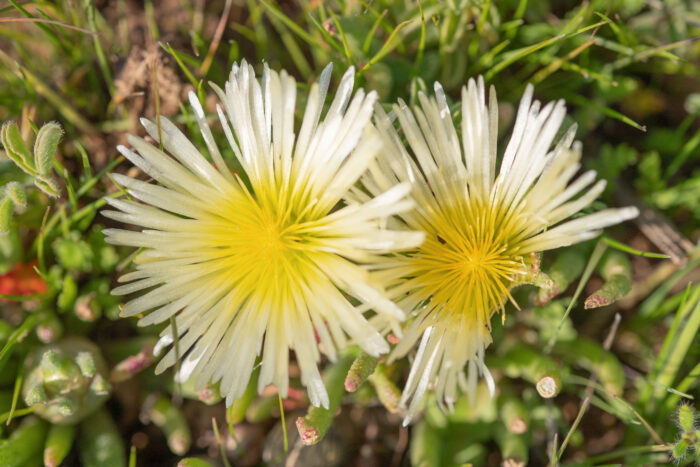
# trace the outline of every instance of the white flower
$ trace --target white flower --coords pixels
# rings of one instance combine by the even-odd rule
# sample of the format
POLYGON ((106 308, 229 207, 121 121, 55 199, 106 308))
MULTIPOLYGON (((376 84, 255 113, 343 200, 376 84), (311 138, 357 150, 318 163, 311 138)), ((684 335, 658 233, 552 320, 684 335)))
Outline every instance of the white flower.
POLYGON ((452 408, 458 385, 473 397, 478 375, 483 374, 492 392, 495 384, 484 363, 484 350, 491 342, 491 317, 497 311, 504 312, 504 304, 510 297, 509 290, 525 271, 525 260, 529 254, 564 246, 594 238, 603 228, 637 216, 636 208, 609 209, 563 222, 589 205, 603 192, 605 181, 599 181, 579 197, 574 198, 594 182, 596 174, 590 171, 573 180, 580 167, 580 144, 573 144, 575 128, 570 128, 554 148, 550 149, 566 113, 563 101, 544 106, 532 101, 533 87, 528 85, 519 108, 513 133, 498 166, 496 146, 498 121, 496 96, 492 87, 487 106, 483 80, 471 80, 462 91, 461 142, 455 129, 443 89, 435 83, 436 99, 419 94, 420 106, 410 109, 402 100, 393 108, 411 152, 406 150, 387 115, 377 106, 376 124, 384 140, 383 156, 373 163, 362 184, 373 194, 381 193, 397 182, 411 182, 416 208, 400 214, 396 226, 426 232, 426 241, 409 254, 395 255, 384 263, 377 273, 402 309, 415 315, 401 341, 390 355, 390 360, 405 356, 420 338, 420 343, 403 395, 403 405, 411 399, 405 423, 414 415, 429 384, 433 383, 441 408, 452 408))
MULTIPOLYGON (((218 380, 228 405, 243 393, 260 355, 259 391, 272 382, 284 398, 288 388, 289 349, 293 349, 312 403, 328 407, 328 396, 318 371, 319 349, 331 358, 351 339, 372 356, 389 351, 387 343, 363 315, 369 310, 401 320, 404 313, 386 298, 381 284, 374 283, 366 269, 386 252, 415 247, 424 238, 421 233, 386 230, 386 218, 411 208, 408 184, 395 185, 363 203, 342 203, 346 192, 358 180, 377 153, 381 142, 369 123, 377 95, 358 90, 352 99, 354 69, 346 71, 328 111, 320 119, 332 68, 327 66, 318 83, 311 86, 300 130, 295 134, 296 82, 288 73, 265 70, 259 83, 251 66, 245 62, 234 65, 224 91, 214 85, 224 107, 216 107, 228 142, 244 172, 239 174, 228 170, 195 94, 189 99, 214 166, 168 119, 162 117, 160 132, 155 122, 141 120, 149 135, 161 143, 174 159, 139 137, 127 138, 135 152, 122 146, 119 151, 159 184, 152 184, 115 174, 115 178, 138 201, 106 199, 117 211, 102 212, 110 218, 144 228, 139 232, 107 228, 105 232, 109 243, 140 247, 136 270, 119 278, 126 283, 112 292, 119 295, 150 290, 124 305, 122 316, 144 315, 139 322, 142 326, 175 320, 181 364, 179 379, 196 378, 198 387, 218 380)), ((176 363, 176 345, 160 361, 155 372, 161 372, 176 363)), ((169 324, 162 333, 159 347, 173 343, 174 328, 169 324)))

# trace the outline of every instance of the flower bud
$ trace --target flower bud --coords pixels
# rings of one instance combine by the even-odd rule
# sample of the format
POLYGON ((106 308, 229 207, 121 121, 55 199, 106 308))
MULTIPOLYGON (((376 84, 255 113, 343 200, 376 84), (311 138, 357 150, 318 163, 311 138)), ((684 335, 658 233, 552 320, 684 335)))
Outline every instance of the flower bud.
POLYGON ((32 406, 42 403, 35 408, 35 413, 53 423, 62 424, 73 424, 87 416, 104 403, 110 392, 110 386, 106 379, 107 366, 96 345, 83 338, 70 338, 37 349, 28 356, 25 362, 25 378, 22 390, 22 394, 27 405, 32 406))

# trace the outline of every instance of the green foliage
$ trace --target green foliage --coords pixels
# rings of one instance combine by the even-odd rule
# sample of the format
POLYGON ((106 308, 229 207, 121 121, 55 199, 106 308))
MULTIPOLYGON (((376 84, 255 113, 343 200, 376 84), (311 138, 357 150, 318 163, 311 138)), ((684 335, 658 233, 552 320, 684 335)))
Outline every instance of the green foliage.
MULTIPOLYGON (((202 400, 195 388, 172 383, 172 373, 153 377, 141 338, 153 345, 157 336, 117 319, 121 298, 109 295, 117 270, 129 270, 132 257, 104 242, 97 214, 107 196, 126 196, 107 174, 126 171, 113 148, 124 132, 139 132, 135 115, 154 116, 157 98, 174 122, 195 129, 191 111, 179 102, 185 85, 195 89, 211 122, 215 109, 206 98, 208 81, 224 83, 233 60, 265 61, 298 77, 300 106, 305 100, 307 86, 330 60, 336 76, 354 65, 358 86, 377 91, 383 105, 402 97, 411 105, 439 79, 453 104, 467 79, 481 74, 498 90, 500 120, 509 127, 524 84, 531 81, 541 102, 564 98, 584 149, 583 163, 609 181, 602 203, 616 206, 619 188, 626 188, 642 202, 662 213, 694 244, 700 228, 699 118, 700 114, 697 9, 692 2, 668 1, 659 9, 645 1, 535 2, 523 0, 488 1, 252 2, 233 8, 217 43, 212 35, 222 14, 218 5, 199 10, 199 2, 184 4, 176 19, 168 19, 157 1, 142 11, 127 2, 53 2, 12 2, 3 11, 0 33, 0 121, 6 121, 0 134, 0 276, 27 264, 47 290, 13 298, 0 322, 0 412, 3 421, 23 418, 5 428, 0 450, 0 465, 41 463, 40 454, 56 466, 76 440, 85 465, 125 465, 125 440, 104 408, 77 424, 50 426, 29 413, 23 402, 49 404, 67 413, 80 404, 57 404, 51 386, 33 384, 21 398, 14 390, 36 379, 20 362, 66 334, 92 340, 109 359, 109 370, 140 392, 130 403, 121 397, 111 408, 131 403, 129 414, 146 409, 144 394, 162 391, 202 400), (131 52, 153 54, 138 67, 126 68, 131 52), (119 337, 136 343, 110 357, 119 337), (167 85, 176 86, 175 105, 168 106, 167 85), (147 50, 145 36, 161 48, 147 50), (144 18, 136 30, 132 19, 144 18)), ((557 462, 568 465, 664 463, 671 456, 685 463, 698 456, 697 411, 685 404, 698 388, 699 286, 680 291, 698 265, 697 255, 675 273, 652 285, 645 279, 664 273, 664 261, 649 257, 633 258, 631 271, 608 273, 606 256, 590 263, 590 250, 571 248, 544 255, 543 266, 511 291, 521 310, 508 306, 504 327, 493 318, 494 341, 486 353, 498 390, 494 400, 480 383, 475 407, 460 396, 453 413, 443 414, 430 399, 410 431, 409 454, 413 465, 485 465, 510 459, 535 465, 556 464, 550 457, 553 433, 558 434, 557 462), (594 457, 589 452, 602 428, 619 434, 615 446, 594 457), (546 401, 537 393, 537 382, 553 373, 558 395, 546 401), (623 316, 610 347, 603 345, 614 311, 623 316), (602 296, 610 307, 584 310, 583 297, 602 296), (585 409, 585 399, 595 406, 576 421, 569 408, 585 409), (583 273, 584 283, 573 302, 570 295, 583 273)), ((379 361, 355 369, 350 376, 369 396, 352 400, 395 409, 407 366, 379 361)), ((227 411, 231 427, 245 419, 266 423, 278 413, 277 395, 257 395, 255 376, 245 394, 227 411)), ((324 435, 341 407, 347 370, 334 376, 333 411, 310 411, 307 422, 324 435)), ((651 248, 631 224, 613 235, 632 253, 651 248)), ((89 357, 74 355, 69 366, 76 380, 92 373, 89 357)), ((213 128, 227 164, 238 168, 221 132, 213 128)), ((180 465, 208 465, 207 461, 187 457, 180 465)), ((204 145, 197 131, 190 131, 197 146, 204 145)), ((63 374, 60 360, 52 371, 63 374)))
POLYGON ((105 409, 100 409, 81 422, 79 429, 78 444, 81 462, 86 467, 126 467, 126 450, 121 436, 112 418, 105 409))
POLYGON ((680 431, 679 438, 673 446, 672 455, 676 460, 685 460, 686 456, 691 456, 694 451, 696 456, 700 456, 700 432, 697 428, 696 418, 698 417, 693 407, 683 404, 679 406, 677 415, 679 423, 680 431))
MULTIPOLYGON (((56 151, 63 132, 61 126, 54 122, 44 124, 37 134, 34 147, 34 155, 33 158, 16 123, 11 121, 3 124, 0 134, 0 139, 7 155, 15 164, 27 174, 34 178, 34 184, 42 191, 52 197, 58 197, 60 193, 58 185, 50 176, 56 151)), ((19 195, 20 202, 23 197, 19 195)))
POLYGON ((5 197, 0 200, 0 236, 6 236, 10 230, 10 226, 12 218, 13 204, 9 197, 5 197))
POLYGON ((35 412, 48 421, 59 424, 74 424, 92 413, 104 403, 112 388, 107 381, 106 364, 97 347, 86 339, 69 338, 54 344, 38 348, 27 357, 24 370, 26 375, 22 389, 25 401, 28 406, 35 406, 35 412))

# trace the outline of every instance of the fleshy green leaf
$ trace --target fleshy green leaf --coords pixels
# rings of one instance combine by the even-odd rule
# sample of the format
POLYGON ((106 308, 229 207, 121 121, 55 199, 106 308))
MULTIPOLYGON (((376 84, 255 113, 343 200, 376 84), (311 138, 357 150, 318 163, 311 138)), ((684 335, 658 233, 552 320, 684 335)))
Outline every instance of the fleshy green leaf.
POLYGON ((681 405, 679 409, 678 417, 681 426, 685 432, 692 432, 693 429, 694 419, 693 409, 687 405, 681 405))
POLYGON ((31 155, 21 135, 19 128, 16 123, 11 121, 3 124, 0 134, 0 138, 8 156, 17 166, 27 173, 31 175, 35 173, 31 155))
POLYGON ((680 459, 686 456, 688 445, 687 441, 683 439, 678 442, 673 448, 672 454, 675 459, 680 459))
POLYGON ((60 191, 58 186, 56 182, 52 179, 48 177, 37 175, 34 180, 34 184, 41 190, 49 196, 55 198, 60 195, 60 191))
POLYGON ((43 175, 48 175, 51 169, 54 157, 63 132, 62 127, 57 123, 51 122, 43 125, 39 131, 36 138, 34 148, 34 156, 35 166, 38 172, 43 175))

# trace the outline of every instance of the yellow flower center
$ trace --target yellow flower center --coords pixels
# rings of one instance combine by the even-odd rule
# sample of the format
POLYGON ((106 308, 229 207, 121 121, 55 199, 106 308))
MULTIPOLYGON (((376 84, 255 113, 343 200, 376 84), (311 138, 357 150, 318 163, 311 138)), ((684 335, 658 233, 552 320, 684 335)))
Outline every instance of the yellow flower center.
POLYGON ((249 235, 251 252, 254 252, 269 259, 273 259, 282 253, 286 248, 285 244, 278 225, 273 221, 266 220, 260 225, 253 228, 249 235))
POLYGON ((430 304, 442 318, 452 317, 463 321, 488 325, 492 313, 502 307, 508 297, 512 280, 524 271, 522 258, 509 248, 509 241, 518 235, 517 222, 497 218, 500 213, 499 209, 474 200, 460 200, 453 205, 436 209, 430 220, 432 232, 427 232, 426 240, 413 256, 410 263, 415 290, 408 292, 418 294, 425 300, 430 299, 430 304))

